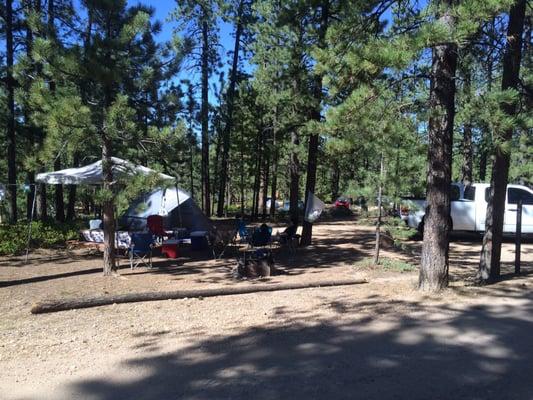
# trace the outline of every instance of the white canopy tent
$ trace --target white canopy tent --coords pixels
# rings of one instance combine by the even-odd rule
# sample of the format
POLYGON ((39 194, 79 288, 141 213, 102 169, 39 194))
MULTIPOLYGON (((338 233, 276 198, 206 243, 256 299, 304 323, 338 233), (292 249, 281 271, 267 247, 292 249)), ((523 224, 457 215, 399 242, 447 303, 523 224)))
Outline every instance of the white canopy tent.
MULTIPOLYGON (((42 173, 38 174, 36 178, 37 182, 49 184, 82 185, 98 185, 103 183, 103 176, 102 161, 100 160, 91 164, 82 167, 74 168, 69 168, 57 171, 42 173)), ((139 174, 149 175, 157 172, 147 167, 136 165, 123 159, 112 157, 112 170, 114 178, 122 178, 139 174)), ((166 174, 158 173, 159 177, 163 180, 168 181, 174 181, 174 178, 166 174)))

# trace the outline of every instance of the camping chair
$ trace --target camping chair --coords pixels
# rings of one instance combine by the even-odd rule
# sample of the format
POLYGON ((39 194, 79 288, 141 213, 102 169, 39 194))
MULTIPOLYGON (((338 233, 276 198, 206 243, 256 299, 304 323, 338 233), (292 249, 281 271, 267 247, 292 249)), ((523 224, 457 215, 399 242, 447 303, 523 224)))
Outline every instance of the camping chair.
POLYGON ((245 220, 239 219, 237 221, 237 230, 240 241, 240 243, 246 243, 249 241, 250 237, 250 230, 246 226, 245 220))
POLYGON ((167 235, 163 225, 163 217, 159 215, 151 215, 147 217, 147 227, 149 232, 154 235, 157 241, 162 242, 167 235))
POLYGON ((252 247, 261 247, 270 245, 272 237, 272 227, 267 226, 266 224, 262 224, 259 228, 254 231, 251 236, 248 244, 252 247))
POLYGON ((237 234, 237 230, 219 230, 215 227, 208 235, 209 244, 212 250, 214 259, 220 259, 224 254, 226 250, 230 245, 234 245, 236 241, 237 234), (217 256, 217 250, 221 251, 217 256))
POLYGON ((132 270, 136 267, 141 264, 141 263, 150 268, 152 268, 152 251, 154 244, 153 235, 150 233, 131 233, 131 243, 128 251, 130 263, 130 266, 132 270))

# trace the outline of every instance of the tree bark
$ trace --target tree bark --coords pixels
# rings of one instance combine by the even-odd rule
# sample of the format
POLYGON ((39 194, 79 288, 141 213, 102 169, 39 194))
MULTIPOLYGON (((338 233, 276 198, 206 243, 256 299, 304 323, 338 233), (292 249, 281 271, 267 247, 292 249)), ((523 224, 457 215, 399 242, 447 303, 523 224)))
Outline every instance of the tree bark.
POLYGON ((7 120, 7 156, 8 178, 9 208, 9 222, 14 223, 18 221, 17 198, 17 185, 16 148, 15 115, 15 104, 14 97, 15 81, 13 75, 14 52, 13 35, 13 17, 12 0, 6 0, 5 16, 6 48, 6 75, 7 107, 8 111, 7 120))
POLYGON ((104 134, 102 146, 102 160, 103 182, 103 187, 105 194, 105 199, 102 204, 103 214, 104 247, 103 258, 104 265, 103 267, 104 275, 108 276, 117 270, 115 259, 115 223, 113 193, 113 189, 112 184, 113 180, 112 165, 112 153, 111 142, 104 134))
POLYGON ((289 202, 289 213, 291 221, 294 225, 298 226, 299 222, 299 207, 298 209, 299 191, 300 165, 299 162, 297 149, 299 145, 299 138, 298 133, 295 128, 290 132, 291 138, 291 143, 292 149, 291 149, 289 169, 290 175, 289 202))
POLYGON ((271 190, 271 195, 270 208, 269 212, 271 218, 274 218, 276 214, 277 189, 278 160, 279 156, 279 152, 277 140, 277 134, 276 119, 275 117, 273 127, 273 158, 272 167, 271 190))
MULTIPOLYGON (((463 159, 461 173, 461 182, 466 186, 470 185, 473 181, 473 159, 472 126, 470 121, 465 121, 463 128, 463 138, 462 147, 463 159)), ((471 68, 468 64, 464 73, 464 86, 463 90, 464 94, 470 100, 472 95, 471 90, 471 68)))
POLYGON ((382 216, 382 194, 384 175, 384 156, 382 152, 380 162, 380 176, 378 192, 378 216, 376 226, 376 239, 374 257, 374 264, 379 264, 380 247, 381 243, 380 243, 382 216))
POLYGON ((222 217, 224 210, 224 198, 228 173, 228 161, 230 145, 231 132, 233 125, 233 119, 234 103, 238 66, 240 43, 243 26, 242 19, 244 0, 240 0, 237 13, 237 22, 235 38, 231 73, 229 86, 227 94, 227 114, 226 123, 223 132, 223 144, 221 164, 221 172, 220 177, 218 199, 217 216, 222 217))
POLYGON ((340 173, 340 169, 338 163, 339 162, 335 159, 332 163, 331 178, 331 202, 335 202, 339 195, 339 187, 340 173))
POLYGON ((263 138, 263 129, 261 125, 257 138, 256 156, 257 155, 255 174, 254 177, 253 193, 252 206, 252 214, 251 216, 252 220, 256 220, 258 217, 259 204, 259 200, 261 181, 261 173, 263 150, 262 152, 263 138))
MULTIPOLYGON (((450 194, 453 138, 455 79, 457 59, 457 49, 455 44, 446 43, 438 45, 433 48, 431 85, 430 90, 430 111, 428 141, 427 205, 424 224, 424 232, 419 279, 419 289, 429 291, 436 291, 446 287, 448 283, 448 265, 450 218, 450 194)), ((451 14, 452 0, 443 1, 448 7, 439 18, 440 22, 452 28, 455 23, 451 14)))
MULTIPOLYGON (((495 150, 492 172, 490 193, 487 207, 486 224, 478 273, 478 280, 483 283, 490 283, 500 278, 500 264, 506 194, 510 161, 510 153, 506 146, 512 139, 514 129, 510 127, 498 135, 497 146, 495 150)), ((502 90, 519 89, 519 77, 522 54, 522 37, 524 30, 526 0, 517 0, 510 9, 507 33, 507 41, 503 61, 502 84, 502 90)), ((512 118, 518 113, 518 103, 502 103, 500 106, 506 115, 512 118)))
POLYGON ((211 210, 210 193, 209 160, 209 135, 208 118, 209 118, 208 109, 209 105, 208 100, 209 81, 208 83, 209 73, 209 42, 208 37, 209 29, 207 21, 202 22, 202 47, 201 74, 202 96, 201 112, 202 138, 202 159, 201 172, 202 172, 203 202, 202 200, 203 210, 207 217, 210 217, 211 210))
POLYGON ((262 173, 263 177, 263 181, 262 185, 263 189, 262 194, 262 220, 265 220, 267 216, 267 203, 269 183, 270 165, 270 152, 266 143, 263 149, 265 154, 264 156, 263 169, 262 173))

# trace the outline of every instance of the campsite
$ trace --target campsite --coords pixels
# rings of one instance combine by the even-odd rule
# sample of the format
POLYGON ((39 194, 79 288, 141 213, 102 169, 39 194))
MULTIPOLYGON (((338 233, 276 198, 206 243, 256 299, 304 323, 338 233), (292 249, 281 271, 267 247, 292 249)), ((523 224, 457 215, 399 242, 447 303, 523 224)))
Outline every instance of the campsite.
POLYGON ((533 347, 530 342, 533 320, 533 2, 523 0, 0 0, 0 400, 160 400, 395 399, 512 400, 533 399, 533 347))

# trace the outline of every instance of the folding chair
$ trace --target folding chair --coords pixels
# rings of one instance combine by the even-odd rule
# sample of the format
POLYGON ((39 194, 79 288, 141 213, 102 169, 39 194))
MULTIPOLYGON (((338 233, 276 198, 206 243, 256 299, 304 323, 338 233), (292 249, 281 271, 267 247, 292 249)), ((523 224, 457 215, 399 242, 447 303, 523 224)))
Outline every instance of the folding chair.
POLYGON ((130 266, 132 270, 141 264, 145 265, 149 268, 152 268, 152 252, 154 245, 153 235, 150 233, 131 233, 131 243, 128 251, 130 263, 130 266))
POLYGON ((237 222, 237 230, 240 241, 240 243, 246 243, 249 241, 250 237, 250 229, 246 227, 246 223, 241 219, 240 218, 237 222))
POLYGON ((163 225, 163 217, 159 215, 151 215, 147 217, 147 227, 149 232, 155 236, 156 240, 162 242, 167 235, 163 225))

